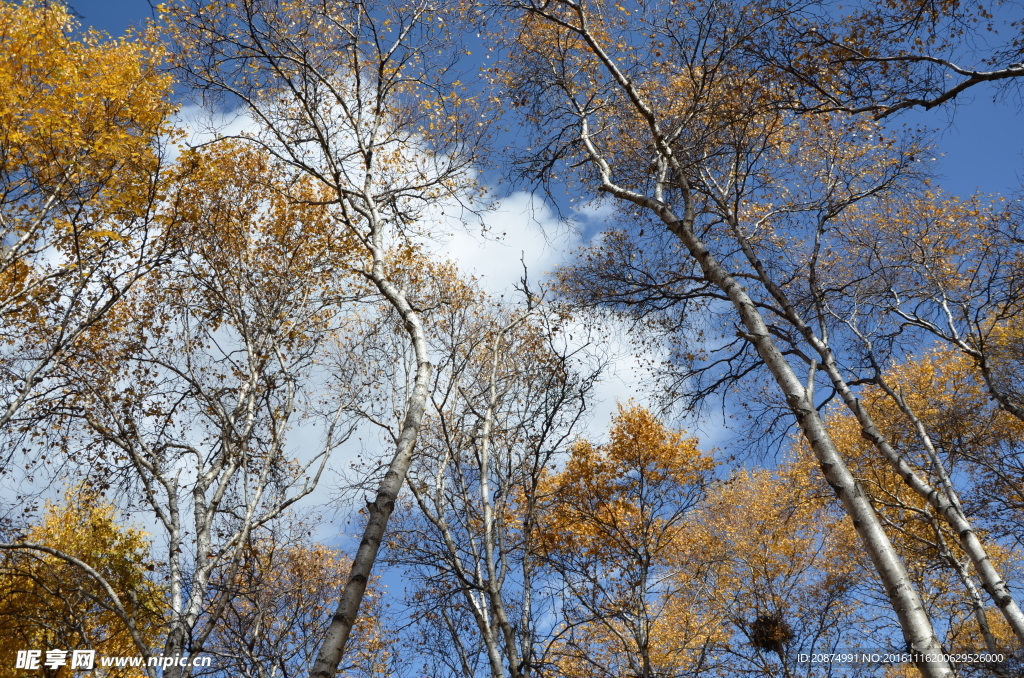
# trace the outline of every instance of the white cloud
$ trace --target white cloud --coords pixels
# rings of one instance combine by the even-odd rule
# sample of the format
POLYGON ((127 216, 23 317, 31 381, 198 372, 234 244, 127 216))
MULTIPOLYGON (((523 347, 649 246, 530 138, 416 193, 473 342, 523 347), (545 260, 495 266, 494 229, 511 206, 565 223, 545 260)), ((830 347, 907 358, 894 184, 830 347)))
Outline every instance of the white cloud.
POLYGON ((169 146, 168 151, 172 160, 177 158, 180 153, 180 146, 193 147, 224 137, 232 137, 257 128, 253 119, 247 114, 236 111, 217 113, 193 104, 184 106, 179 111, 176 117, 176 125, 185 135, 178 145, 169 146))
MULTIPOLYGON (((432 254, 454 262, 464 274, 476 277, 484 290, 494 296, 512 297, 526 267, 532 287, 548 281, 550 273, 571 258, 573 252, 586 242, 583 234, 600 232, 614 213, 614 204, 600 199, 577 204, 568 219, 561 218, 543 198, 526 191, 520 191, 493 202, 488 210, 479 209, 481 202, 467 207, 451 202, 424 211, 422 222, 430 235, 425 245, 432 254)), ((599 351, 607 358, 608 365, 594 392, 593 407, 581 434, 596 440, 604 437, 618 404, 632 400, 642 404, 649 404, 644 387, 654 383, 652 356, 638 356, 625 334, 613 326, 602 327, 599 351)), ((186 106, 179 115, 188 145, 197 145, 222 137, 257 131, 258 125, 247 115, 236 113, 216 114, 196 106, 186 106)), ((387 455, 389 446, 380 444, 373 431, 364 430, 362 447, 354 440, 335 452, 330 466, 340 469, 347 466, 358 453, 387 455)), ((322 431, 301 424, 291 431, 289 447, 299 450, 317 448, 322 431)), ((337 478, 324 478, 325 482, 310 499, 314 505, 323 502, 337 478)), ((585 333, 582 327, 569 333, 578 341, 585 333)))
POLYGON ((531 284, 538 282, 564 260, 566 253, 575 249, 581 242, 573 223, 561 221, 547 204, 530 193, 520 192, 497 201, 493 209, 483 213, 480 218, 483 227, 456 227, 431 250, 438 256, 451 260, 465 273, 477 277, 485 290, 494 295, 508 294, 521 279, 525 263, 531 284))
MULTIPOLYGON (((524 262, 532 285, 543 281, 558 266, 570 260, 574 251, 585 242, 581 231, 606 223, 614 208, 606 201, 593 201, 578 206, 569 220, 562 220, 542 198, 524 191, 499 200, 481 219, 485 233, 469 227, 454 229, 432 249, 435 254, 455 262, 464 273, 477 277, 482 287, 490 294, 509 296, 522 276, 524 262)), ((648 405, 644 387, 653 383, 654 377, 652 356, 640 356, 623 331, 611 322, 595 331, 600 333, 598 349, 608 364, 594 391, 593 406, 585 428, 580 434, 596 440, 605 436, 611 419, 617 411, 617 404, 632 401, 648 405)), ((566 332, 569 345, 579 346, 589 332, 580 324, 566 332)))

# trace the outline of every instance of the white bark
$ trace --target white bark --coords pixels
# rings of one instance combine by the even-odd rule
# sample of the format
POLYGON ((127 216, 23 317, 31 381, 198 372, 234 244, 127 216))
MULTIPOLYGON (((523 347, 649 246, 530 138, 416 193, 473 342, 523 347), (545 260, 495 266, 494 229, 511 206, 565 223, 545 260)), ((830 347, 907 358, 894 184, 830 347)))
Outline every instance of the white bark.
POLYGON ((342 589, 338 605, 319 652, 310 672, 310 678, 333 678, 344 655, 345 648, 353 627, 357 620, 360 606, 389 520, 412 461, 414 446, 420 430, 429 395, 429 389, 433 366, 429 359, 426 336, 419 313, 415 310, 404 292, 391 281, 385 271, 382 225, 379 219, 371 221, 374 226, 371 247, 373 262, 367 276, 386 298, 402 320, 415 356, 416 364, 415 376, 390 465, 378 488, 375 500, 367 503, 367 522, 346 583, 342 589))
MULTIPOLYGON (((856 418, 865 437, 873 443, 890 465, 911 489, 930 504, 946 521, 954 531, 988 592, 1018 638, 1024 641, 1024 615, 1010 593, 1005 581, 994 566, 964 512, 954 487, 948 477, 925 427, 901 395, 887 383, 877 365, 875 381, 897 405, 913 426, 942 482, 942 491, 934 488, 917 473, 881 432, 843 377, 831 348, 825 339, 817 335, 800 314, 783 289, 776 285, 749 243, 743 236, 734 221, 733 232, 744 253, 768 291, 781 307, 783 315, 817 353, 822 368, 847 407, 856 418)), ((866 344, 870 358, 874 358, 870 343, 857 329, 850 328, 866 344)), ((819 293, 812 281, 811 287, 815 294, 819 293)), ((808 384, 813 384, 813 375, 808 384)))
MULTIPOLYGON (((490 363, 487 371, 485 404, 482 413, 478 412, 479 430, 474 437, 476 457, 479 469, 479 501, 483 531, 480 544, 470 544, 476 562, 465 563, 444 513, 448 503, 445 497, 445 473, 450 457, 447 453, 436 474, 432 501, 437 510, 432 510, 423 494, 414 488, 414 494, 422 512, 443 537, 446 551, 442 556, 459 581, 463 597, 474 618, 487 655, 491 678, 520 677, 522 661, 519 654, 515 629, 509 618, 503 590, 505 562, 504 553, 496 539, 490 468, 493 425, 499 403, 498 376, 499 366, 510 357, 503 350, 507 335, 531 315, 529 310, 497 330, 489 343, 490 363)), ((461 487, 461 501, 466 508, 475 503, 465 487, 461 487)), ((463 398, 472 398, 457 388, 463 398)), ((467 403, 467 407, 474 410, 473 403, 467 403)), ((512 488, 503 487, 507 494, 512 488)))
MULTIPOLYGON (((880 375, 877 380, 879 386, 896 402, 900 409, 913 425, 920 441, 925 448, 940 480, 941 490, 932 487, 906 464, 895 463, 894 467, 912 489, 929 503, 945 520, 957 536, 961 546, 969 558, 975 571, 983 583, 983 587, 1004 617, 1018 640, 1024 643, 1024 614, 1010 592, 1005 581, 992 561, 965 513, 943 463, 924 424, 909 405, 904 397, 890 386, 880 375)), ((884 437, 877 443, 886 447, 883 451, 890 463, 899 456, 884 437)), ((869 435, 880 434, 870 421, 870 416, 865 412, 865 420, 872 426, 869 435)))
POLYGON ((695 218, 693 195, 686 177, 689 173, 679 164, 655 113, 648 105, 640 91, 620 69, 588 29, 586 12, 580 4, 566 1, 560 4, 573 12, 579 22, 574 25, 535 6, 533 12, 576 33, 615 83, 638 115, 646 122, 658 161, 658 180, 654 197, 617 185, 613 178, 614 170, 592 140, 586 111, 579 109, 580 139, 592 164, 600 175, 600 189, 620 201, 628 202, 647 210, 656 217, 679 239, 707 279, 727 296, 745 330, 744 336, 754 347, 773 377, 818 461, 826 479, 843 504, 877 572, 902 628, 908 651, 932 656, 916 664, 926 678, 953 678, 953 669, 942 657, 942 647, 903 563, 888 537, 864 490, 852 475, 803 385, 773 340, 757 306, 744 289, 721 264, 693 229, 695 218), (674 172, 674 179, 681 194, 684 211, 680 216, 663 198, 668 169, 674 172))

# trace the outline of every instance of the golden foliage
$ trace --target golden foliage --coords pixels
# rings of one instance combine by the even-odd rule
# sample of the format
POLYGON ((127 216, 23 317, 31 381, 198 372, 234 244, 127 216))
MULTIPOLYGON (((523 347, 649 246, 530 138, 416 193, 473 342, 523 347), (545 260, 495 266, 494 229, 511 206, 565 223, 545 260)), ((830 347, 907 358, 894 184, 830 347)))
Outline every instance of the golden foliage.
MULTIPOLYGON (((225 616, 214 632, 205 650, 216 655, 219 668, 242 675, 265 676, 272 666, 282 669, 286 676, 302 674, 312 662, 335 608, 338 585, 348 574, 351 561, 338 550, 301 538, 290 541, 268 535, 247 546, 234 579, 229 582, 223 572, 217 586, 231 586, 233 591, 225 616)), ((394 658, 393 639, 382 621, 381 587, 372 584, 367 592, 346 656, 345 668, 337 675, 365 678, 390 676, 390 663, 394 658)))
POLYGON ((76 40, 74 19, 62 4, 28 2, 20 5, 0 3, 0 160, 4 222, 2 227, 8 238, 35 240, 45 223, 53 227, 46 244, 66 256, 83 257, 79 249, 110 246, 123 240, 125 224, 143 218, 153 203, 154 183, 161 160, 160 142, 170 139, 168 120, 175 107, 170 101, 171 77, 158 69, 165 51, 154 34, 146 33, 129 40, 112 40, 92 30, 76 40))
POLYGON ((144 34, 133 40, 112 40, 92 30, 79 39, 72 36, 76 26, 68 9, 59 3, 28 2, 19 4, 5 2, 0 5, 0 124, 3 134, 0 138, 0 170, 5 184, 4 201, 37 208, 53 194, 99 212, 99 217, 134 214, 133 204, 150 188, 148 179, 158 163, 157 135, 168 131, 167 120, 174 107, 169 101, 170 76, 157 70, 165 50, 153 34, 144 34))
POLYGON ((266 151, 252 145, 225 141, 184 155, 175 193, 176 215, 182 226, 174 237, 185 257, 191 258, 191 273, 201 287, 220 290, 222 294, 256 294, 267 308, 288 309, 282 301, 302 289, 311 298, 338 297, 351 292, 353 269, 360 268, 357 239, 338 224, 322 185, 307 177, 295 178, 288 168, 266 151))
POLYGON ((546 553, 569 550, 603 561, 621 563, 623 558, 637 557, 641 550, 655 559, 662 559, 675 540, 671 528, 696 499, 708 473, 714 468, 714 461, 699 449, 697 439, 666 428, 653 414, 641 407, 620 405, 611 427, 609 444, 598 445, 582 440, 574 444, 564 470, 545 479, 539 494, 549 497, 540 548, 546 553))
POLYGON ((686 596, 666 595, 664 584, 678 559, 679 545, 689 539, 685 518, 700 499, 715 461, 699 449, 697 439, 669 429, 645 408, 621 405, 612 423, 608 443, 599 446, 583 440, 574 444, 564 468, 540 483, 541 509, 538 555, 563 577, 575 599, 565 605, 569 619, 580 618, 570 635, 555 648, 561 670, 571 676, 640 671, 644 665, 670 674, 693 664, 704 646, 715 638, 716 630, 686 596))
MULTIPOLYGON (((898 392, 925 427, 948 472, 979 460, 999 458, 1004 450, 1014 447, 1024 434, 1024 423, 993 405, 972 359, 953 349, 940 347, 885 370, 884 377, 898 392)), ((923 510, 924 500, 912 493, 892 469, 876 455, 870 445, 861 435, 860 427, 851 415, 838 409, 829 416, 828 423, 837 443, 853 462, 860 477, 879 502, 923 510)), ((939 482, 935 466, 923 446, 912 424, 893 401, 878 387, 863 388, 860 398, 878 427, 898 450, 936 486, 939 482)))
POLYGON ((858 604, 855 590, 859 579, 864 576, 857 535, 846 517, 835 511, 827 489, 820 482, 813 458, 804 457, 782 464, 774 471, 738 471, 714 488, 696 515, 689 542, 680 548, 679 585, 683 590, 695 589, 691 596, 683 596, 681 601, 702 600, 706 623, 717 625, 724 639, 713 651, 722 662, 738 661, 760 667, 765 673, 784 672, 773 664, 776 660, 795 669, 795 654, 829 647, 858 622, 858 604))
MULTIPOLYGON (((112 609, 107 595, 96 580, 76 566, 52 555, 34 551, 5 551, 0 572, 0 676, 12 678, 23 673, 14 669, 16 650, 34 649, 95 650, 98 655, 141 655, 124 623, 112 609)), ((118 594, 144 640, 153 646, 161 635, 165 601, 163 588, 153 581, 149 538, 142 530, 123 526, 121 517, 113 505, 88 488, 79 486, 67 490, 61 505, 48 503, 41 522, 28 528, 23 540, 53 548, 85 562, 106 579, 118 594)), ((111 678, 146 675, 139 668, 109 668, 105 674, 111 678)), ((68 665, 50 675, 63 678, 72 674, 68 665)))
MULTIPOLYGON (((882 375, 921 422, 933 444, 937 458, 932 459, 912 423, 893 400, 878 387, 867 387, 861 390, 860 401, 891 444, 933 487, 943 487, 938 463, 942 464, 942 473, 959 478, 960 496, 993 563, 1007 576, 1019 568, 1019 552, 997 536, 1015 533, 1022 519, 1019 494, 1020 467, 1012 461, 1024 431, 1024 423, 992 403, 973 359, 954 349, 939 346, 905 362, 888 367, 882 375)), ((957 535, 917 493, 913 492, 862 436, 860 427, 852 415, 838 409, 828 416, 828 427, 886 523, 892 527, 891 538, 904 557, 912 577, 919 583, 934 619, 942 621, 947 630, 946 647, 960 651, 978 652, 985 649, 970 596, 963 579, 974 575, 957 535)), ((984 613, 990 626, 1003 632, 996 637, 1004 649, 1013 646, 1001 615, 991 607, 984 613)), ((991 602, 979 584, 973 584, 985 604, 991 602)))
POLYGON ((23 3, 0 2, 0 236, 3 242, 0 271, 0 346, 11 347, 1 358, 11 377, 4 393, 9 417, 41 380, 49 376, 81 334, 103 319, 127 288, 160 262, 161 232, 174 224, 162 210, 170 177, 163 172, 165 145, 175 140, 169 121, 177 106, 171 102, 172 79, 162 67, 166 50, 152 30, 116 40, 94 31, 79 32, 69 9, 61 3, 31 1, 23 3))

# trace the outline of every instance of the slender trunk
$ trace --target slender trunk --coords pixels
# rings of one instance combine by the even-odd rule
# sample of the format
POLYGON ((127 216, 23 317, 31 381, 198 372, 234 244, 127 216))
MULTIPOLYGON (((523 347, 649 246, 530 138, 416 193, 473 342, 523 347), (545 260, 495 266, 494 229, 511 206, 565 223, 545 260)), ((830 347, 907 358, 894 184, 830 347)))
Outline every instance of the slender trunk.
MULTIPOLYGON (((189 633, 190 625, 183 619, 179 616, 174 622, 165 642, 163 657, 181 657, 185 652, 185 647, 189 633)), ((183 668, 175 665, 176 666, 169 666, 163 669, 163 678, 179 678, 182 674, 183 668)))
MULTIPOLYGON (((518 668, 523 678, 529 678, 532 666, 532 658, 533 636, 531 623, 532 619, 532 570, 529 564, 529 557, 523 557, 521 566, 523 577, 523 602, 520 614, 521 642, 519 654, 522 658, 518 668)), ((526 510, 527 516, 524 520, 524 539, 523 554, 532 554, 531 538, 531 524, 528 516, 532 514, 532 501, 528 501, 526 510)))
MULTIPOLYGON (((838 373, 830 354, 823 365, 844 402, 857 419, 863 435, 879 450, 908 487, 925 500, 943 517, 953 530, 988 592, 1018 639, 1024 640, 1024 615, 1009 591, 1004 580, 996 569, 967 518, 963 513, 948 483, 943 493, 933 487, 917 474, 893 447, 877 427, 873 419, 838 373)), ((880 386, 897 404, 915 427, 918 436, 937 465, 940 461, 931 443, 930 437, 920 421, 902 398, 880 378, 880 386)), ((939 465, 940 473, 945 473, 939 465)))
MULTIPOLYGON (((520 678, 520 660, 513 627, 508 617, 502 594, 502 587, 498 575, 494 529, 494 519, 490 487, 490 462, 491 438, 495 410, 497 406, 497 374, 501 354, 500 350, 503 339, 508 332, 527 317, 524 316, 504 328, 494 337, 488 387, 488 403, 479 442, 480 456, 481 492, 484 526, 484 556, 487 575, 486 588, 492 615, 503 637, 510 678, 520 678)), ((500 672, 499 666, 495 671, 500 672)))
MULTIPOLYGON (((165 523, 169 529, 169 572, 171 583, 171 613, 173 617, 170 628, 164 644, 163 656, 176 657, 183 653, 190 627, 185 620, 185 582, 182 570, 182 543, 177 491, 178 476, 171 479, 165 479, 162 483, 167 493, 168 500, 167 515, 170 521, 165 523)), ((168 667, 168 677, 170 678, 177 667, 168 667)), ((143 465, 143 477, 148 468, 143 465)), ((155 499, 151 499, 151 504, 156 504, 155 499)))
POLYGON ((375 501, 367 503, 368 519, 346 583, 322 645, 309 674, 310 678, 334 678, 342 659, 347 642, 358 616, 359 609, 389 520, 411 464, 414 446, 421 426, 429 394, 429 384, 433 368, 428 358, 425 334, 419 317, 404 295, 386 280, 380 270, 383 266, 381 257, 376 258, 370 277, 402 317, 414 350, 417 365, 413 387, 396 444, 396 451, 387 472, 379 485, 375 501))
MULTIPOLYGON (((876 383, 898 406, 914 427, 919 439, 925 447, 941 481, 943 492, 932 487, 912 469, 903 457, 891 445, 874 423, 870 415, 855 396, 840 371, 832 351, 826 340, 817 336, 805 321, 781 288, 772 281, 760 260, 733 220, 732 225, 734 235, 763 283, 775 300, 781 304, 786 317, 813 348, 821 359, 821 364, 837 392, 857 419, 864 436, 871 441, 910 488, 929 503, 951 526, 989 593, 1018 638, 1024 641, 1024 615, 1010 593, 1006 583, 996 569, 963 511, 958 498, 925 427, 902 396, 886 382, 871 350, 870 342, 862 336, 868 347, 869 356, 876 373, 876 383)), ((812 290, 816 286, 812 276, 812 290)))
MULTIPOLYGON (((920 599, 901 560, 887 536, 865 492, 849 471, 812 402, 807 399, 804 388, 771 338, 762 318, 752 302, 736 281, 729 276, 693 233, 682 232, 681 239, 700 263, 707 276, 728 295, 739 312, 750 339, 784 393, 787 402, 821 466, 826 479, 844 505, 881 579, 886 592, 900 620, 908 650, 916 653, 941 654, 942 650, 920 599)), ((940 660, 917 662, 925 677, 950 678, 953 674, 948 664, 940 660)))
MULTIPOLYGON (((991 654, 999 653, 999 648, 989 625, 982 596, 967 569, 948 545, 937 521, 933 514, 929 511, 929 518, 936 535, 936 545, 942 555, 953 568, 970 596, 973 612, 980 632, 985 642, 986 650, 991 654)), ((997 664, 991 667, 993 674, 999 678, 1008 678, 1005 668, 997 664)))
POLYGON ((729 297, 746 330, 746 338, 752 343, 775 379, 819 463, 827 481, 842 502, 872 561, 901 624, 908 651, 927 656, 916 664, 926 678, 952 678, 954 674, 950 665, 941 658, 943 650, 920 599, 902 561, 889 540, 867 495, 851 473, 802 384, 772 339, 762 316, 744 289, 724 268, 696 235, 690 226, 661 204, 655 210, 699 264, 706 277, 729 297))
POLYGON ((913 487, 942 515, 958 537, 961 546, 970 559, 975 571, 981 579, 984 588, 1003 615, 1018 640, 1024 642, 1024 614, 1010 592, 1006 582, 996 568, 964 512, 961 504, 946 470, 923 423, 903 397, 891 388, 882 378, 878 381, 883 389, 898 405, 914 426, 919 439, 925 447, 939 477, 943 490, 942 494, 922 480, 913 487))
MULTIPOLYGON (((500 629, 490 625, 488 634, 483 636, 488 657, 488 661, 492 678, 506 678, 496 632, 500 629)), ((492 607, 492 615, 494 611, 492 607)))
POLYGON ((426 360, 419 362, 412 394, 396 447, 396 451, 388 470, 380 484, 374 502, 367 503, 368 518, 359 547, 351 567, 348 580, 344 587, 336 610, 316 660, 310 672, 310 678, 333 678, 341 662, 347 642, 356 619, 386 527, 411 464, 413 449, 424 413, 432 367, 426 360))
POLYGON ((681 242, 701 268, 705 277, 727 295, 746 330, 743 336, 752 343, 782 391, 788 405, 819 463, 826 480, 842 503, 873 564, 899 620, 908 651, 921 658, 915 664, 926 678, 956 678, 953 669, 943 658, 943 649, 903 563, 888 537, 867 495, 851 473, 814 406, 809 387, 805 388, 772 339, 763 317, 743 287, 726 270, 693 230, 694 214, 688 186, 683 186, 685 214, 682 220, 665 202, 618 187, 610 179, 611 170, 589 142, 589 133, 585 125, 582 136, 602 174, 602 189, 615 196, 651 210, 681 242))
MULTIPOLYGON (((1024 641, 1024 614, 1011 594, 1005 581, 995 567, 962 508, 958 496, 938 455, 927 429, 903 397, 886 382, 868 343, 868 355, 876 372, 875 383, 892 399, 914 427, 916 435, 926 450, 940 480, 941 490, 934 488, 913 469, 876 426, 873 419, 852 391, 840 371, 831 348, 814 334, 785 297, 782 291, 773 286, 770 293, 784 305, 788 318, 808 341, 822 360, 822 366, 840 397, 857 420, 863 436, 875 446, 908 487, 926 501, 940 514, 953 530, 990 596, 1005 618, 1018 639, 1024 641)), ((764 281, 765 274, 759 267, 759 273, 764 281)), ((756 266, 760 265, 748 254, 756 266)))
MULTIPOLYGON (((413 486, 411 490, 423 513, 426 517, 442 535, 446 551, 441 557, 448 560, 452 572, 458 580, 458 587, 475 621, 487 656, 492 678, 505 678, 499 645, 496 636, 497 631, 491 622, 494 613, 489 584, 484 576, 480 563, 482 558, 472 537, 468 543, 468 549, 472 554, 473 572, 467 572, 463 565, 461 552, 441 511, 435 514, 430 511, 421 493, 413 486)), ((445 504, 445 496, 443 488, 444 469, 448 458, 448 453, 436 476, 434 505, 442 508, 445 504)), ((470 502, 466 486, 463 481, 461 490, 464 503, 467 507, 470 502)))

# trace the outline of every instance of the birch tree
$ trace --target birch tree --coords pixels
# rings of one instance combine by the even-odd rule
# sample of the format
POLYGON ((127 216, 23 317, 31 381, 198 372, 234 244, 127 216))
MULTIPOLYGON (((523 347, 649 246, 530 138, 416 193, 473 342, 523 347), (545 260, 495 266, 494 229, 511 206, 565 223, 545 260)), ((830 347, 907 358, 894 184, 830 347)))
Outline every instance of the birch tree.
MULTIPOLYGON (((786 6, 767 3, 738 6, 714 3, 658 8, 569 1, 545 4, 514 3, 518 18, 513 46, 516 77, 503 83, 511 100, 529 105, 541 154, 531 154, 527 168, 557 165, 592 196, 603 195, 640 223, 664 228, 678 239, 686 273, 704 284, 735 324, 735 332, 768 371, 782 403, 809 443, 826 478, 850 516, 897 615, 908 647, 937 657, 942 647, 904 565, 870 502, 828 432, 814 400, 814 383, 820 367, 831 387, 855 408, 856 403, 816 297, 796 291, 807 280, 812 290, 823 239, 833 218, 851 205, 883 195, 905 181, 913 141, 904 149, 864 121, 823 118, 793 120, 774 105, 786 88, 744 58, 740 46, 786 12, 786 6), (867 144, 847 144, 840 140, 858 134, 875 140, 867 144)), ((916 663, 925 676, 952 676, 952 668, 940 658, 916 663)))
POLYGON ((416 360, 416 371, 404 406, 403 423, 389 468, 369 505, 365 531, 322 651, 310 676, 328 678, 338 666, 399 491, 405 480, 427 401, 432 365, 420 312, 410 301, 409 291, 396 284, 388 252, 417 234, 428 211, 446 201, 457 205, 472 181, 466 170, 485 126, 466 111, 453 65, 456 44, 448 28, 460 20, 458 7, 420 2, 380 4, 359 1, 278 3, 269 0, 247 0, 236 3, 174 3, 164 11, 180 53, 183 78, 210 101, 228 101, 254 120, 254 130, 242 136, 325 189, 322 202, 332 205, 335 228, 353 238, 365 255, 360 272, 401 319, 416 360))
POLYGON ((537 675, 545 664, 552 630, 541 620, 555 610, 533 551, 538 535, 540 489, 545 473, 579 426, 601 367, 588 352, 585 327, 575 325, 573 341, 566 336, 573 322, 523 287, 524 302, 516 303, 491 299, 478 291, 463 303, 431 311, 427 322, 435 329, 435 353, 439 358, 418 457, 411 471, 410 488, 413 497, 390 540, 389 560, 409 572, 418 589, 410 607, 424 637, 438 637, 440 648, 431 655, 457 675, 473 675, 478 665, 493 677, 537 675))
MULTIPOLYGON (((0 546, 0 652, 9 660, 0 670, 4 678, 24 673, 12 661, 18 651, 62 648, 68 651, 67 665, 57 670, 64 676, 70 670, 72 650, 93 650, 99 655, 113 656, 134 655, 138 650, 138 642, 156 642, 162 630, 165 608, 164 589, 151 577, 155 567, 149 541, 141 529, 124 525, 117 509, 94 490, 81 486, 68 488, 59 504, 48 503, 40 520, 14 535, 18 539, 0 546), (121 594, 113 601, 103 583, 121 594)), ((111 676, 139 675, 136 668, 107 668, 111 676)))
MULTIPOLYGON (((334 232, 324 206, 295 205, 278 188, 317 195, 313 188, 291 182, 267 155, 243 148, 223 147, 187 158, 193 169, 181 187, 182 222, 190 227, 177 233, 180 256, 137 290, 74 365, 74 381, 63 401, 64 426, 52 444, 61 446, 98 488, 117 488, 133 507, 152 515, 162 536, 168 604, 162 655, 175 657, 199 653, 229 601, 230 586, 212 587, 215 572, 223 581, 231 581, 252 533, 314 490, 332 451, 347 438, 345 390, 337 389, 335 397, 326 398, 310 372, 340 334, 344 321, 336 310, 339 298, 358 294, 344 270, 352 245, 334 232), (291 431, 301 424, 320 427, 320 440, 296 453, 291 431)), ((165 667, 164 675, 188 675, 192 667, 165 667)), ((139 654, 154 655, 156 648, 142 647, 139 654)))
MULTIPOLYGON (((338 580, 349 568, 348 559, 338 550, 313 542, 309 536, 311 524, 290 516, 267 525, 252 534, 242 553, 237 575, 230 581, 223 570, 217 573, 216 585, 232 588, 223 619, 217 625, 204 650, 213 657, 214 674, 260 678, 289 678, 305 674, 315 657, 332 613, 338 580)), ((393 634, 388 631, 383 620, 382 588, 375 581, 368 591, 364 612, 355 628, 349 653, 338 675, 364 678, 389 676, 396 657, 393 634)))
MULTIPOLYGON (((984 347, 990 334, 1014 304, 1016 279, 1014 250, 994 244, 1007 239, 998 226, 1005 220, 971 201, 962 205, 952 199, 928 204, 933 195, 925 192, 920 199, 908 201, 922 211, 920 215, 907 213, 905 201, 897 199, 879 206, 880 215, 853 209, 844 216, 836 245, 843 244, 843 261, 820 266, 811 289, 817 288, 823 312, 834 319, 833 337, 847 330, 854 342, 847 350, 865 366, 846 368, 852 375, 836 390, 861 426, 861 435, 870 440, 905 484, 933 509, 937 517, 948 524, 988 594, 1018 638, 1024 642, 1024 617, 1000 570, 993 565, 979 531, 974 526, 947 465, 950 461, 939 453, 936 432, 912 397, 912 386, 895 379, 881 367, 886 360, 908 354, 917 344, 916 329, 946 339, 977 365, 987 365, 985 354, 962 340, 957 342, 940 327, 957 336, 958 324, 977 328, 977 343, 984 347), (902 453, 853 394, 848 384, 854 380, 878 387, 897 408, 915 437, 920 456, 902 453)), ((991 395, 1012 414, 1013 403, 988 367, 979 371, 991 395)))
MULTIPOLYGON (((1019 422, 987 401, 981 381, 966 357, 947 349, 934 350, 884 370, 878 384, 862 393, 863 404, 874 413, 879 426, 907 459, 938 488, 943 488, 953 476, 959 478, 964 510, 978 526, 979 536, 985 539, 991 566, 998 571, 1012 572, 1020 544, 1012 535, 1016 531, 1017 489, 1009 476, 1019 454, 1016 443, 1019 422), (898 392, 889 384, 898 384, 898 392)), ((864 455, 865 442, 856 423, 838 413, 830 417, 830 425, 844 450, 848 450, 885 520, 903 534, 901 548, 919 562, 917 579, 944 576, 951 583, 927 586, 930 590, 953 599, 934 604, 936 610, 945 607, 952 619, 948 627, 962 634, 971 626, 967 618, 973 617, 974 637, 990 652, 1013 656, 1015 644, 998 642, 992 629, 1005 628, 1009 635, 1015 635, 1010 622, 997 619, 1002 614, 988 593, 990 585, 973 565, 957 534, 922 497, 911 491, 891 469, 864 455)), ((955 637, 946 640, 949 647, 961 642, 955 637)), ((1007 669, 996 666, 993 670, 1005 674, 1007 669)))
POLYGON ((562 468, 546 476, 539 489, 540 533, 533 556, 554 573, 563 590, 561 610, 563 625, 551 659, 568 676, 636 675, 645 678, 703 670, 704 652, 718 632, 714 621, 674 602, 677 596, 687 596, 685 582, 678 589, 673 585, 675 565, 688 537, 685 522, 703 498, 714 461, 699 450, 696 438, 669 429, 642 407, 621 405, 612 422, 607 444, 597 445, 581 439, 574 444, 562 468))
POLYGON ((62 357, 77 346, 92 327, 99 324, 136 282, 162 260, 167 241, 163 237, 174 221, 165 209, 169 175, 163 145, 172 141, 171 78, 161 70, 166 51, 154 34, 145 32, 118 41, 92 30, 76 37, 78 27, 69 10, 60 3, 0 3, 0 241, 0 303, 2 347, 0 354, 0 426, 15 442, 31 431, 32 412, 25 406, 53 395, 58 385, 62 357))

